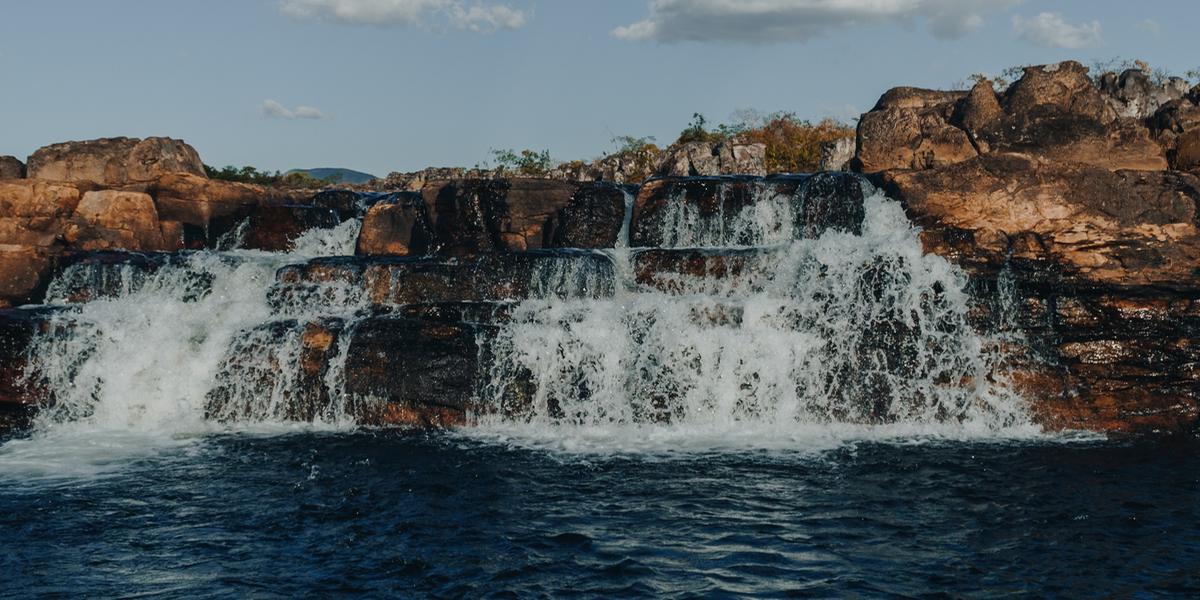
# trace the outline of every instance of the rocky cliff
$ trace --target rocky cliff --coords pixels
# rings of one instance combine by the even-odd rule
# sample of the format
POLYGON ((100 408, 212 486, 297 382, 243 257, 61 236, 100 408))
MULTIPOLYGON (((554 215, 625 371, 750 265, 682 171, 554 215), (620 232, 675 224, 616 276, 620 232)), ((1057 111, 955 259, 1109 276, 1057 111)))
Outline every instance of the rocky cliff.
POLYGON ((1196 370, 1200 285, 1200 240, 1197 219, 1200 183, 1188 146, 1200 133, 1195 116, 1200 87, 1187 91, 1175 81, 1154 87, 1140 71, 1105 76, 1097 87, 1077 62, 1026 68, 1022 78, 1000 94, 985 80, 966 93, 899 88, 886 93, 860 123, 855 164, 904 204, 912 221, 922 226, 926 250, 948 257, 968 271, 981 291, 1008 284, 1019 301, 1002 317, 1030 340, 1015 377, 1047 421, 1058 426, 1119 430, 1178 430, 1193 427, 1200 412, 1200 380, 1196 370))

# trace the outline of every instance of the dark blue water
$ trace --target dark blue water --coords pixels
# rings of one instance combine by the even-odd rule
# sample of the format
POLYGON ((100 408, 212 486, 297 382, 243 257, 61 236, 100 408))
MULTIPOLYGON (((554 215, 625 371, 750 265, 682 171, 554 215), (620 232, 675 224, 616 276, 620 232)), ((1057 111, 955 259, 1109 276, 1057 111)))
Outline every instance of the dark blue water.
POLYGON ((1200 442, 1193 438, 1136 442, 853 444, 819 453, 749 451, 675 456, 573 456, 471 441, 455 435, 394 433, 296 434, 279 437, 211 436, 139 459, 104 477, 45 480, 0 477, 0 594, 12 596, 170 597, 325 597, 343 594, 458 597, 720 597, 734 595, 861 597, 940 596, 1197 596, 1200 592, 1200 442))

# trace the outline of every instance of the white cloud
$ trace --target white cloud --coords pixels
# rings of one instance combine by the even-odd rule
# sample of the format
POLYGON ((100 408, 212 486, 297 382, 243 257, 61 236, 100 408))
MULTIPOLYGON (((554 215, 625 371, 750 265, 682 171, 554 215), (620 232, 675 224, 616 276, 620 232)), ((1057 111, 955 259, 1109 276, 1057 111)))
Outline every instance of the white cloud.
POLYGON ((1101 41, 1101 24, 1097 21, 1073 25, 1065 21, 1060 13, 1044 12, 1027 19, 1017 15, 1013 17, 1013 29, 1023 39, 1040 46, 1076 49, 1099 45, 1101 41))
POLYGON ((488 32, 500 29, 518 29, 527 23, 527 13, 505 4, 478 2, 468 3, 464 0, 281 0, 280 7, 284 13, 297 18, 331 20, 351 24, 418 26, 445 24, 455 28, 483 32, 488 32))
POLYGON ((1150 34, 1154 36, 1157 36, 1161 34, 1161 25, 1154 19, 1147 18, 1137 23, 1136 27, 1139 30, 1150 34))
POLYGON ((765 42, 807 40, 838 28, 885 22, 907 23, 919 19, 925 20, 930 31, 938 38, 957 38, 975 29, 983 22, 983 13, 1015 4, 1021 0, 650 0, 650 15, 647 19, 614 29, 612 35, 620 39, 632 41, 654 40, 662 42, 703 41, 765 42))
POLYGON ((306 106, 299 106, 294 109, 289 109, 280 103, 274 100, 268 99, 263 102, 260 109, 262 115, 267 118, 294 119, 304 119, 317 120, 326 118, 324 113, 317 108, 306 106))

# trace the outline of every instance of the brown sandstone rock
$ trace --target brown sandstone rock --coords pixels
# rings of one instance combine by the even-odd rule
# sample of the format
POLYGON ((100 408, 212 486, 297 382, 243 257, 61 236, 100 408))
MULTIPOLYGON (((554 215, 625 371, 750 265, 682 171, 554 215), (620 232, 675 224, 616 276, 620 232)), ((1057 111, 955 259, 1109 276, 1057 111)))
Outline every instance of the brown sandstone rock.
POLYGON ((150 184, 146 190, 153 196, 161 219, 175 221, 199 227, 207 227, 213 218, 238 215, 247 216, 253 207, 282 202, 281 193, 268 190, 262 186, 215 180, 193 174, 173 173, 163 175, 150 184))
POLYGON ((66 221, 75 211, 81 197, 79 186, 72 184, 29 179, 0 181, 0 243, 48 247, 54 244, 61 234, 66 221))
POLYGON ((1064 112, 1088 118, 1105 125, 1117 119, 1117 114, 1105 97, 1089 78, 1087 68, 1075 61, 1065 61, 1057 64, 1026 67, 1021 78, 1008 89, 1004 97, 1004 106, 1008 114, 1026 114, 1041 106, 1053 106, 1064 112))
POLYGON ((106 190, 87 192, 80 201, 71 220, 64 233, 65 239, 72 247, 87 250, 116 249, 154 251, 166 249, 158 216, 153 198, 143 193, 106 190))
POLYGON ((25 177, 26 170, 24 163, 12 156, 0 156, 0 179, 20 179, 25 177))
POLYGON ((0 243, 0 303, 11 305, 19 305, 36 298, 39 289, 48 283, 47 279, 51 264, 51 252, 44 248, 33 246, 0 243))
POLYGON ((167 138, 153 137, 142 140, 122 137, 60 143, 41 148, 28 158, 28 177, 64 181, 90 181, 100 185, 115 186, 151 181, 167 173, 184 173, 202 177, 206 175, 197 151, 183 141, 167 138))
POLYGON ((973 157, 978 154, 966 132, 948 123, 955 107, 964 94, 960 92, 945 92, 912 88, 896 88, 884 94, 873 109, 860 118, 857 134, 857 152, 855 162, 858 169, 864 172, 876 172, 891 169, 924 169, 958 162, 973 157))
POLYGON ((1127 285, 1160 285, 1170 287, 1190 280, 1200 259, 1200 236, 1195 224, 1196 204, 1200 199, 1200 181, 1185 174, 1169 172, 1110 171, 1086 165, 1050 162, 1018 154, 994 154, 932 171, 890 172, 883 175, 885 185, 904 202, 914 221, 935 230, 945 228, 969 233, 974 252, 1003 257, 1010 251, 1010 241, 1028 233, 1044 247, 1044 258, 1060 262, 1073 275, 1088 281, 1127 285))
POLYGON ((424 254, 429 250, 432 236, 429 219, 423 199, 417 194, 400 193, 393 201, 382 202, 370 208, 365 216, 356 248, 356 254, 367 256, 380 255, 405 256, 424 254))

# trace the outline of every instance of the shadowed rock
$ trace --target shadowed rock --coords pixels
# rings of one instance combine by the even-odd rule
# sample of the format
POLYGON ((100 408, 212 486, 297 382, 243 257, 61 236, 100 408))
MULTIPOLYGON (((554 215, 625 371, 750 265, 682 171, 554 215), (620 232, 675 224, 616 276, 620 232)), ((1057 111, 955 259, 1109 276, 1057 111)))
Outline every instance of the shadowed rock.
POLYGON ((20 179, 25 177, 26 173, 26 168, 24 163, 15 157, 11 156, 0 156, 0 179, 20 179))

